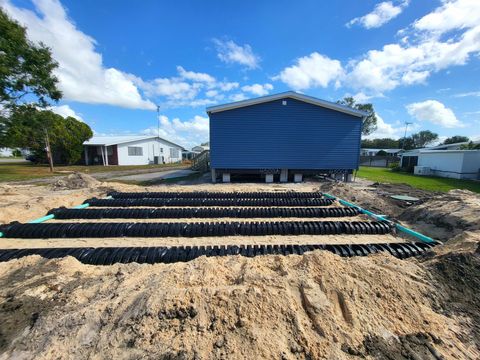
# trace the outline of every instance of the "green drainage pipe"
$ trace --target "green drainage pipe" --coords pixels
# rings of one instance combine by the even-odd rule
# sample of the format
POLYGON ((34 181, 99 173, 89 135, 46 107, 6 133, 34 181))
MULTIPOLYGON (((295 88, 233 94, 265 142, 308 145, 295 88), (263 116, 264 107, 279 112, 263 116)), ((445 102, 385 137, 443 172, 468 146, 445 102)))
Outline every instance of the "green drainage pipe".
MULTIPOLYGON (((30 221, 27 223, 42 223, 46 221, 50 220, 54 218, 54 214, 50 214, 30 221)), ((85 204, 83 204, 78 205, 72 208, 76 209, 83 209, 89 207, 89 204, 87 203, 83 203, 85 204)), ((111 195, 104 198, 107 199, 112 199, 111 195)), ((3 233, 1 231, 0 233, 0 237, 3 237, 3 233)))
POLYGON ((336 198, 336 197, 326 193, 324 193, 324 196, 331 199, 336 200, 342 204, 351 207, 357 208, 360 212, 372 217, 378 220, 387 221, 394 224, 397 229, 422 241, 426 243, 434 243, 437 241, 433 239, 420 233, 403 226, 388 219, 384 216, 378 215, 362 208, 355 204, 345 201, 346 200, 336 198))

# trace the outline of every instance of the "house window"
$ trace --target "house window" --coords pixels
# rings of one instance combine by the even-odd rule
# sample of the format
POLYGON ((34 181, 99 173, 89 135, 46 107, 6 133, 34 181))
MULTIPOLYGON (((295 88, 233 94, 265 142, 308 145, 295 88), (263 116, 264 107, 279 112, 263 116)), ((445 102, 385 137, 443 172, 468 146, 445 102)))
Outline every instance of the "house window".
POLYGON ((163 153, 163 149, 164 148, 160 147, 160 153, 163 153))
POLYGON ((128 150, 128 156, 143 156, 143 148, 141 147, 130 147, 129 145, 128 150))
POLYGON ((179 150, 175 148, 170 148, 170 157, 173 158, 178 158, 179 156, 179 150))

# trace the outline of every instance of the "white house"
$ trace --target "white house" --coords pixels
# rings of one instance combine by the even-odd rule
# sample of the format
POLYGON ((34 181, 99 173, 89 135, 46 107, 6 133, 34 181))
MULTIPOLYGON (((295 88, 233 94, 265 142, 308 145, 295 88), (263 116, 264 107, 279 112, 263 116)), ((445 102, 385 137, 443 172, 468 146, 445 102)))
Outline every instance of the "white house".
POLYGON ((86 165, 141 165, 171 163, 182 161, 182 155, 183 147, 174 143, 156 136, 94 136, 89 140, 84 142, 84 159, 86 165))
POLYGON ((414 173, 418 175, 432 175, 451 178, 462 179, 471 179, 480 180, 480 150, 421 150, 418 154, 418 164, 414 168, 414 173))
MULTIPOLYGON (((402 154, 401 167, 413 167, 415 175, 430 175, 461 179, 475 179, 480 180, 480 150, 462 150, 460 146, 468 144, 467 142, 444 145, 439 145, 427 148, 415 149, 406 152, 402 154)), ((474 141, 473 144, 479 144, 479 141, 474 141)))
POLYGON ((384 151, 388 154, 385 156, 397 156, 403 152, 405 150, 399 149, 381 149, 365 148, 361 148, 360 153, 361 156, 377 156, 378 152, 383 151, 384 151))
POLYGON ((198 154, 202 152, 210 149, 209 145, 200 145, 192 148, 191 152, 195 154, 198 154))

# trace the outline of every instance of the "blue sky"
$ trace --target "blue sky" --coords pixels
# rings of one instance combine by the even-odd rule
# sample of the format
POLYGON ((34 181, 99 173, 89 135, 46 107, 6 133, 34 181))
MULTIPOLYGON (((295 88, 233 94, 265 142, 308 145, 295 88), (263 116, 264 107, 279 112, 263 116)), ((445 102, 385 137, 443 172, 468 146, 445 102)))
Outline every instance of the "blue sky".
POLYGON ((404 122, 411 122, 410 131, 433 130, 443 138, 459 134, 480 140, 480 1, 476 0, 318 1, 257 0, 227 1, 110 1, 0 0, 1 6, 14 18, 27 27, 28 37, 34 41, 42 41, 50 47, 59 67, 56 72, 65 98, 53 109, 63 115, 75 115, 90 125, 97 134, 141 134, 157 132, 156 105, 160 105, 161 136, 189 147, 208 140, 208 121, 205 106, 291 90, 333 101, 352 95, 360 102, 372 102, 379 116, 378 131, 369 137, 403 137, 404 122))

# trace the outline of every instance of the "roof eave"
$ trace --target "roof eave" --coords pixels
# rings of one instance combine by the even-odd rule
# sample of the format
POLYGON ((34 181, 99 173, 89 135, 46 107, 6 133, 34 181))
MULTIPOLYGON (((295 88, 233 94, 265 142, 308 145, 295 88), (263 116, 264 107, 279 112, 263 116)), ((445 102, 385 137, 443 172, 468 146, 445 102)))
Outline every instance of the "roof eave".
POLYGON ((207 114, 225 111, 272 101, 288 97, 315 105, 356 116, 362 118, 369 116, 370 114, 366 112, 350 108, 346 106, 330 102, 291 91, 245 100, 219 105, 213 106, 206 108, 207 114))

